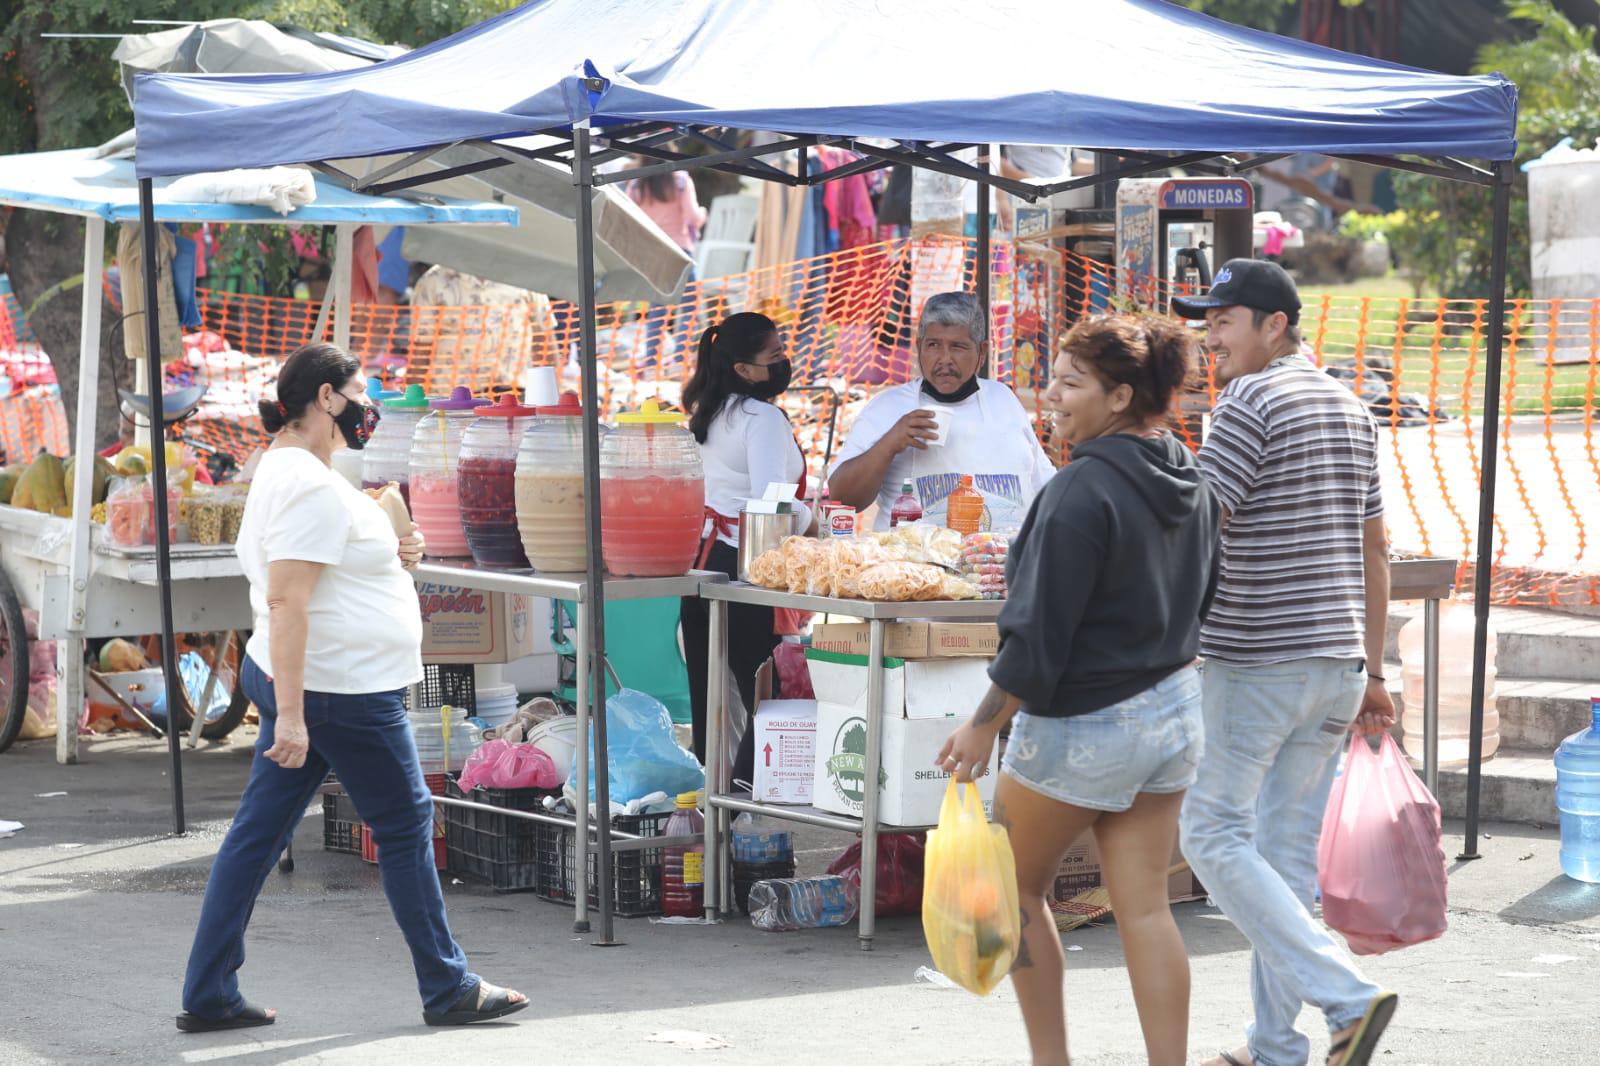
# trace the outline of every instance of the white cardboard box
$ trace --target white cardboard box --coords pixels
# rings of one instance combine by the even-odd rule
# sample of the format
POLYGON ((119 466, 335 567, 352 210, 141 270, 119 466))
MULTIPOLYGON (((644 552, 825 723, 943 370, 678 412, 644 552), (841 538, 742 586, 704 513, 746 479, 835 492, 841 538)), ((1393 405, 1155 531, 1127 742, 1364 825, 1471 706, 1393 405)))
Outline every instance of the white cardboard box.
MULTIPOLYGON (((912 719, 887 711, 883 717, 882 760, 879 781, 879 819, 884 824, 898 826, 924 826, 936 824, 950 774, 933 763, 946 738, 970 715, 912 719)), ((816 750, 811 803, 820 810, 860 817, 863 813, 866 721, 864 710, 819 700, 816 733, 816 750)), ((992 806, 997 774, 992 752, 988 771, 977 783, 986 811, 992 806)))
POLYGON ((815 700, 764 700, 758 706, 755 716, 754 767, 754 798, 759 802, 779 804, 806 805, 812 802, 818 707, 815 700))
MULTIPOLYGON (((988 660, 977 658, 952 658, 917 661, 885 658, 883 707, 886 713, 910 719, 965 718, 974 713, 989 689, 988 660)), ((868 704, 868 674, 865 657, 809 649, 806 654, 814 692, 819 701, 855 708, 864 713, 868 704)))
POLYGON ((512 662, 533 652, 538 626, 532 615, 532 598, 525 595, 483 591, 430 583, 418 583, 417 592, 423 623, 422 656, 424 663, 474 663, 487 664, 512 662))

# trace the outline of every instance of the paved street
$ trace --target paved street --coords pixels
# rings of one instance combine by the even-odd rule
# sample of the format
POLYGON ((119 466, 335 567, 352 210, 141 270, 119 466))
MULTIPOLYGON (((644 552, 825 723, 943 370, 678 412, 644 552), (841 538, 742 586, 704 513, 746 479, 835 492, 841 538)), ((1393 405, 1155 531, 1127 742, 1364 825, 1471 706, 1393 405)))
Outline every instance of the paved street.
MULTIPOLYGON (((481 972, 526 991, 534 1001, 519 1023, 452 1032, 422 1027, 408 960, 377 886, 376 868, 320 850, 320 814, 309 816, 298 837, 296 872, 272 875, 254 917, 243 985, 250 996, 283 1012, 277 1026, 240 1033, 183 1038, 172 1029, 182 969, 207 870, 244 778, 250 733, 185 757, 192 834, 170 839, 164 747, 148 738, 87 741, 83 765, 57 768, 48 742, 20 744, 0 759, 0 819, 22 820, 28 827, 0 844, 0 1063, 85 1062, 404 1063, 1025 1063, 1021 1023, 1008 985, 986 1000, 913 982, 913 973, 928 961, 916 919, 887 920, 874 953, 858 952, 852 930, 763 935, 741 920, 710 929, 619 921, 620 948, 601 949, 572 934, 569 910, 536 899, 449 884, 452 926, 481 972), (651 1038, 675 1031, 714 1036, 725 1048, 694 1051, 651 1038)), ((1559 877, 1552 831, 1490 825, 1482 859, 1454 871, 1452 930, 1438 942, 1369 961, 1370 974, 1402 993, 1402 1007, 1380 1060, 1386 1066, 1520 1062, 1592 1064, 1600 1053, 1600 1024, 1592 1005, 1600 979, 1600 891, 1559 877)), ((1142 1063, 1138 1029, 1114 927, 1068 933, 1068 1008, 1076 1063, 1098 1066, 1142 1063)), ((1217 911, 1197 902, 1178 908, 1194 971, 1193 1054, 1237 1043, 1247 1007, 1248 958, 1241 937, 1217 911)), ((841 837, 808 835, 802 865, 815 872, 839 849, 841 837)), ((1450 827, 1449 855, 1460 849, 1459 827, 1450 827)))

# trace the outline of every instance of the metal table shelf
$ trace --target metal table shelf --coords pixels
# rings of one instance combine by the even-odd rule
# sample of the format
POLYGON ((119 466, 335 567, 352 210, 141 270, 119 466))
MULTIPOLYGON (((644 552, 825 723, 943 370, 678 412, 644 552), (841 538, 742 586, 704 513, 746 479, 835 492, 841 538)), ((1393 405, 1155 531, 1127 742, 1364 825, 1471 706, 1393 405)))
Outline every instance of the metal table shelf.
MULTIPOLYGON (((499 592, 575 602, 577 615, 573 638, 578 665, 576 684, 576 725, 579 738, 574 751, 574 770, 577 781, 589 780, 590 681, 587 615, 593 601, 585 573, 562 574, 482 568, 468 561, 454 562, 429 561, 421 564, 414 573, 414 580, 490 592, 499 592)), ((694 595, 727 580, 724 574, 692 571, 684 576, 660 578, 605 578, 602 597, 609 602, 694 595)), ((579 803, 572 820, 546 815, 534 820, 553 821, 574 827, 574 869, 586 872, 591 834, 588 803, 579 803)), ((574 892, 575 930, 589 932, 587 891, 574 892)), ((614 850, 629 850, 628 837, 611 830, 614 850)), ((501 813, 525 818, 527 812, 495 808, 501 813)), ((435 797, 437 802, 463 806, 463 802, 435 797)))
POLYGON ((707 811, 705 841, 705 896, 707 918, 732 912, 730 848, 723 847, 730 834, 730 812, 753 811, 776 819, 862 833, 858 940, 863 950, 871 950, 875 931, 876 856, 879 834, 914 832, 926 827, 882 826, 878 820, 878 790, 866 789, 861 819, 818 811, 813 808, 762 804, 731 793, 725 747, 725 686, 720 683, 728 671, 727 604, 738 603, 790 608, 862 619, 869 624, 867 733, 865 780, 876 781, 881 767, 885 626, 892 621, 906 619, 994 621, 1004 604, 1000 601, 947 601, 891 603, 797 595, 741 583, 720 582, 703 585, 699 594, 710 603, 707 705, 707 811))

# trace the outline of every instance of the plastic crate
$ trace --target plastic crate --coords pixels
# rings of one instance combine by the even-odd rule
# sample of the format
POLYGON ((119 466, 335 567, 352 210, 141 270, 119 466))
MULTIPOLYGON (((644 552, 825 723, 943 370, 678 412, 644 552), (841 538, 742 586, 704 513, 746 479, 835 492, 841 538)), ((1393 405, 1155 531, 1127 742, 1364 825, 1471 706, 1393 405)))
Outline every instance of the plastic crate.
MULTIPOLYGON (((451 872, 489 884, 496 892, 545 891, 548 886, 541 883, 537 854, 540 832, 559 828, 503 814, 443 805, 447 867, 451 872)), ((557 790, 477 788, 465 795, 453 778, 447 782, 446 796, 513 810, 541 811, 545 797, 559 794, 557 790)))
POLYGON ((361 850, 361 820, 350 797, 342 792, 330 792, 323 795, 324 850, 346 854, 359 854, 361 850))
MULTIPOLYGON (((613 913, 620 917, 654 916, 661 913, 661 892, 662 854, 661 849, 643 849, 634 851, 613 852, 613 913)), ((542 898, 558 902, 572 902, 576 897, 576 863, 575 830, 566 827, 540 826, 538 837, 538 859, 541 880, 550 886, 538 890, 542 898)), ((613 819, 613 828, 642 837, 661 836, 672 812, 633 816, 619 816, 613 819)), ((598 908, 598 843, 591 843, 588 858, 588 900, 591 907, 598 908)))
POLYGON ((426 664, 424 668, 424 677, 416 689, 417 706, 421 708, 436 708, 446 705, 456 708, 465 708, 468 718, 476 714, 476 692, 475 667, 469 664, 426 664))

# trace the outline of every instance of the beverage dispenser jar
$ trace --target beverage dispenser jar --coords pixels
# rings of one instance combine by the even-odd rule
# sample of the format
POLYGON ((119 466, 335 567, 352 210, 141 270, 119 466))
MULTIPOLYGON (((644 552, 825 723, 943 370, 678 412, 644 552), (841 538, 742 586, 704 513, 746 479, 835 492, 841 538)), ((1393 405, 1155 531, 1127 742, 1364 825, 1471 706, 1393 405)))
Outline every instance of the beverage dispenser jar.
POLYGON ((517 524, 527 559, 536 570, 554 573, 585 571, 589 562, 585 517, 586 502, 582 453, 583 435, 582 408, 575 393, 564 393, 558 405, 538 407, 535 419, 523 435, 516 462, 515 499, 517 524))
POLYGON ((533 419, 535 408, 520 405, 512 394, 477 410, 478 418, 469 425, 462 438, 458 483, 462 526, 474 561, 481 567, 508 569, 529 567, 518 530, 514 493, 517 457, 522 438, 533 419))
MULTIPOLYGON (((355 449, 342 446, 333 451, 331 467, 354 487, 361 488, 364 482, 365 458, 365 449, 355 449)), ((374 377, 368 379, 365 391, 370 403, 381 410, 381 402, 386 399, 398 397, 402 394, 397 391, 383 389, 380 380, 374 377)))
MULTIPOLYGON (((1475 620, 1473 606, 1450 599, 1440 605, 1438 702, 1439 706, 1439 740, 1438 767, 1457 768, 1467 765, 1469 758, 1473 648, 1475 620)), ((1424 615, 1419 614, 1402 628, 1398 637, 1403 679, 1402 744, 1408 756, 1420 763, 1424 756, 1424 615)), ((1486 665, 1482 755, 1485 760, 1496 754, 1500 740, 1496 702, 1496 635, 1491 626, 1488 635, 1486 665)))
POLYGON ((429 401, 421 385, 410 385, 404 392, 381 401, 381 418, 367 445, 362 451, 362 485, 366 488, 380 488, 391 482, 396 482, 409 507, 409 471, 412 440, 417 423, 427 414, 429 401))
POLYGON ((1563 871, 1569 878, 1588 883, 1600 883, 1600 696, 1591 699, 1591 726, 1564 739, 1554 756, 1556 775, 1555 801, 1559 812, 1560 832, 1559 862, 1563 871))
POLYGON ((473 398, 467 387, 456 387, 448 398, 429 401, 430 410, 418 423, 412 439, 410 466, 410 506, 414 522, 425 538, 424 553, 433 558, 463 558, 471 555, 462 521, 459 492, 458 469, 462 439, 478 408, 488 402, 473 398))
POLYGON ((601 450, 602 552, 607 571, 616 576, 677 576, 687 573, 696 560, 705 519, 703 466, 698 442, 680 424, 682 413, 662 410, 653 399, 639 411, 617 415, 617 428, 607 437, 601 450))

